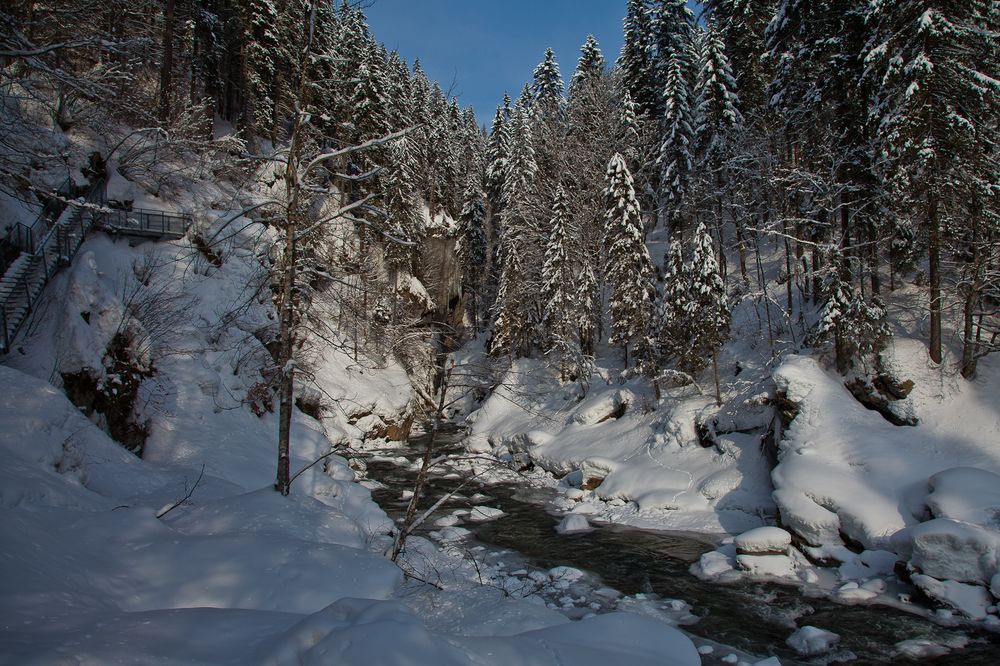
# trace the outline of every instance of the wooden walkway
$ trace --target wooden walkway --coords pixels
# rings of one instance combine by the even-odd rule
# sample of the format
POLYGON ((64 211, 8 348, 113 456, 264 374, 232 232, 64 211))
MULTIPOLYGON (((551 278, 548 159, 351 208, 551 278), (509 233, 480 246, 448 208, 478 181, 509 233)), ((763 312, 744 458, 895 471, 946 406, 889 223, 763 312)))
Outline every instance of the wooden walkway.
MULTIPOLYGON (((47 205, 32 225, 16 224, 0 242, 4 259, 0 267, 4 271, 0 283, 0 356, 9 352, 21 328, 35 308, 51 278, 64 267, 70 265, 88 234, 97 227, 111 234, 147 239, 178 239, 184 236, 193 221, 191 215, 140 209, 129 211, 107 209, 106 184, 103 180, 93 186, 77 204, 47 205)), ((71 185, 61 187, 54 200, 70 200, 71 185)))

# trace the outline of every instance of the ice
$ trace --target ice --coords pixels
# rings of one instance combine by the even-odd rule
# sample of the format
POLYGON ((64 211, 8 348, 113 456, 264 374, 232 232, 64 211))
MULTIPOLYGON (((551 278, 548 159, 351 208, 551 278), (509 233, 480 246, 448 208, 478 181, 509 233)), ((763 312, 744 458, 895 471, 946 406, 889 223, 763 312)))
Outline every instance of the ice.
POLYGON ((798 628, 785 642, 802 656, 813 656, 829 651, 840 639, 840 635, 809 625, 798 628))
POLYGON ((951 651, 948 647, 938 644, 926 639, 908 639, 895 644, 894 655, 908 659, 919 660, 926 660, 931 659, 949 654, 951 651))

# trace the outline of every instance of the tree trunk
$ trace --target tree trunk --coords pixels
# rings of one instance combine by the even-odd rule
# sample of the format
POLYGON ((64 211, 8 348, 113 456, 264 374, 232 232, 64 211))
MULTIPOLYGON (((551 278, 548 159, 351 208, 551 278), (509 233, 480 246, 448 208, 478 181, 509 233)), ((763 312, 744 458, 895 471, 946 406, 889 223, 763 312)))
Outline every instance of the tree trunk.
POLYGON ((171 106, 171 91, 173 79, 173 36, 174 30, 175 0, 166 0, 163 35, 162 40, 162 60, 160 70, 159 108, 158 117, 161 122, 166 122, 170 116, 171 106))
POLYGON ((938 214, 938 202, 934 194, 928 194, 928 204, 927 221, 929 228, 929 245, 928 249, 929 263, 930 316, 929 357, 936 363, 940 363, 942 359, 942 338, 940 272, 940 232, 938 214))
POLYGON ((720 383, 717 358, 718 354, 718 350, 713 348, 712 357, 713 371, 715 387, 716 405, 721 407, 722 403, 720 383))
POLYGON ((295 227, 293 219, 286 220, 286 242, 282 258, 283 268, 280 285, 281 301, 281 313, 279 327, 279 356, 278 361, 280 365, 279 408, 278 457, 275 490, 287 496, 290 491, 289 451, 290 447, 290 427, 293 404, 294 372, 294 341, 293 330, 294 308, 293 300, 294 290, 296 253, 295 248, 295 227))

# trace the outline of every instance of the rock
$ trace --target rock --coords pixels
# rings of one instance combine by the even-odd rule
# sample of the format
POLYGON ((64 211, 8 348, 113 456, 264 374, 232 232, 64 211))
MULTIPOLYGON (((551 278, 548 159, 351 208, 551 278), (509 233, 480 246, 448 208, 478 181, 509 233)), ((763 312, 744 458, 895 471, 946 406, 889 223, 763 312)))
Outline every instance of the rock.
POLYGON ((786 640, 786 644, 802 656, 814 656, 829 651, 840 639, 839 635, 810 625, 806 625, 798 629, 786 640))
POLYGON ((466 519, 471 522, 486 522, 495 520, 506 514, 503 511, 497 508, 482 506, 477 506, 471 510, 466 519))
POLYGON ((736 537, 734 541, 738 553, 752 555, 766 555, 771 554, 782 555, 786 554, 791 543, 791 535, 783 529, 776 527, 760 527, 745 532, 736 537))
POLYGON ((987 616, 987 610, 992 604, 992 598, 984 587, 977 585, 970 585, 950 580, 941 581, 923 574, 914 574, 912 578, 914 584, 930 598, 960 612, 964 615, 975 620, 984 620, 987 616))
POLYGON ((968 583, 987 584, 1000 570, 1000 534, 972 524, 946 519, 935 519, 909 528, 909 535, 912 542, 912 554, 909 561, 910 568, 939 580, 951 580, 968 583))
POLYGON ((934 518, 946 518, 976 524, 996 530, 1000 528, 1000 475, 987 470, 967 467, 954 467, 930 476, 929 483, 931 490, 925 501, 934 518))
POLYGON ((587 425, 599 424, 611 419, 620 419, 625 413, 628 406, 634 399, 632 392, 625 389, 619 389, 612 392, 606 391, 592 396, 584 401, 573 416, 573 421, 580 424, 587 425))
POLYGON ((769 576, 785 578, 796 578, 793 560, 786 555, 752 555, 742 554, 736 556, 736 562, 739 568, 753 575, 762 576, 769 576))
POLYGON ((703 577, 708 578, 714 578, 720 575, 733 570, 733 564, 731 559, 723 553, 716 551, 711 551, 701 555, 697 566, 700 570, 703 577))
POLYGON ((877 412, 893 425, 900 426, 916 426, 919 421, 916 416, 907 413, 895 404, 896 400, 890 400, 877 391, 876 387, 859 378, 845 384, 846 387, 859 403, 869 409, 877 412))
POLYGON ((848 603, 859 603, 869 601, 878 596, 878 593, 872 590, 863 588, 856 582, 850 581, 839 587, 835 592, 835 596, 841 601, 848 603))
POLYGON ((555 528, 556 532, 562 534, 590 531, 592 528, 584 515, 578 514, 567 514, 555 528))

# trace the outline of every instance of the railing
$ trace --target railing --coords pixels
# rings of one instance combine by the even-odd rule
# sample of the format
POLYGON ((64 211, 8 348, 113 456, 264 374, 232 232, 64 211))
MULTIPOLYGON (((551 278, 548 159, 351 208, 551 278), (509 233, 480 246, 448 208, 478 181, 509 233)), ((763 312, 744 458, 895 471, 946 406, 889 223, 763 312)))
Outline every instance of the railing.
POLYGON ((68 177, 63 183, 43 205, 40 213, 32 223, 26 224, 19 222, 12 226, 0 242, 0 246, 3 250, 0 254, 0 275, 4 274, 9 267, 12 260, 22 252, 33 253, 38 247, 36 243, 45 233, 50 224, 55 223, 67 208, 66 200, 72 199, 75 186, 72 179, 68 177))
POLYGON ((103 224, 107 228, 124 233, 153 236, 180 238, 185 234, 193 219, 191 215, 170 213, 141 209, 126 210, 113 210, 104 214, 103 224))

